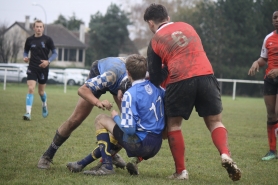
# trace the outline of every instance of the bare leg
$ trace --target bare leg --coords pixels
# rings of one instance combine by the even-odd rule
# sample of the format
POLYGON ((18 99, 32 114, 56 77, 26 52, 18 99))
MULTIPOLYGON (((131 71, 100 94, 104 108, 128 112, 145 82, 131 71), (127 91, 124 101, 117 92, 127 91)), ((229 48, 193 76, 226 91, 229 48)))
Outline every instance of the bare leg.
POLYGON ((80 97, 73 113, 72 114, 58 129, 59 134, 64 137, 69 137, 72 132, 83 122, 90 113, 93 107, 93 105, 89 103, 85 100, 81 98, 80 97))
POLYGON ((52 142, 48 148, 40 159, 37 166, 41 169, 49 169, 53 158, 59 147, 67 140, 70 135, 85 119, 90 113, 93 107, 93 105, 92 105, 80 97, 74 111, 67 121, 64 122, 58 129, 55 134, 52 142))
POLYGON ((38 87, 38 92, 40 96, 43 96, 45 91, 46 84, 39 84, 38 87))

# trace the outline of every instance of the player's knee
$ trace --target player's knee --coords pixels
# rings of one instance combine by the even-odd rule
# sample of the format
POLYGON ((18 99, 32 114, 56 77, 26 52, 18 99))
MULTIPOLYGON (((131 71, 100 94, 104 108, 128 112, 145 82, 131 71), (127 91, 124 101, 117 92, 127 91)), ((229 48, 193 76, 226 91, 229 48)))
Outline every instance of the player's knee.
POLYGON ((40 96, 43 96, 44 94, 44 89, 43 91, 39 90, 38 92, 40 96))
POLYGON ((103 121, 106 117, 106 115, 100 114, 97 116, 96 116, 95 120, 95 124, 96 128, 98 128, 102 127, 102 119, 103 121))
POLYGON ((34 94, 34 88, 32 87, 28 87, 28 93, 30 94, 34 94))

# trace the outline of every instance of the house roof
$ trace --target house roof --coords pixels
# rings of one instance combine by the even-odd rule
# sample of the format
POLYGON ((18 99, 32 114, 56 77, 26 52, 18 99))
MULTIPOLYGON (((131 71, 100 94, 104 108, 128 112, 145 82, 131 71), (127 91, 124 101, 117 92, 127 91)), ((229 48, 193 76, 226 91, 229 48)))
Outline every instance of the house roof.
MULTIPOLYGON (((47 35, 51 37, 53 39, 55 46, 59 47, 82 48, 82 49, 87 47, 87 45, 83 43, 70 31, 62 25, 60 24, 47 24, 47 35)), ((14 24, 7 29, 8 30, 16 24, 18 25, 30 35, 34 34, 32 27, 32 24, 30 24, 30 28, 29 30, 25 29, 25 23, 23 22, 15 22, 14 24)))
MULTIPOLYGON (((89 32, 85 32, 85 43, 82 43, 79 39, 79 31, 71 31, 64 27, 63 25, 59 24, 47 24, 46 27, 47 31, 47 35, 51 37, 53 40, 56 47, 81 48, 79 49, 82 49, 87 48, 89 44, 89 32)), ((122 46, 120 48, 120 52, 123 53, 128 54, 139 53, 133 41, 131 41, 130 38, 126 39, 122 46)), ((30 36, 34 34, 34 32, 32 28, 32 23, 30 23, 30 29, 26 29, 25 27, 25 23, 23 22, 16 22, 8 28, 5 32, 6 32, 14 26, 17 25, 26 32, 30 36)))

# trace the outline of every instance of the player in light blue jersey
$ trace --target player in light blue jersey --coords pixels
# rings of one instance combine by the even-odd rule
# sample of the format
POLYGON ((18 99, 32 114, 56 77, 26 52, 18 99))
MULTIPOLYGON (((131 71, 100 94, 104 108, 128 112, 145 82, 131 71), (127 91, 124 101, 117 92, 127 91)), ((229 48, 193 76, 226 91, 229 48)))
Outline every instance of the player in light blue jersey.
POLYGON ((71 166, 70 171, 76 171, 72 168, 81 168, 77 163, 82 164, 82 169, 87 165, 99 158, 102 157, 102 164, 99 168, 95 168, 88 171, 84 171, 84 174, 97 175, 105 175, 114 174, 110 150, 112 146, 118 143, 126 150, 128 157, 139 157, 145 160, 155 156, 161 148, 162 142, 162 132, 165 126, 164 107, 164 89, 158 88, 149 81, 145 80, 145 76, 147 68, 147 64, 146 59, 142 56, 134 54, 128 57, 126 63, 126 67, 129 79, 132 83, 132 86, 124 93, 121 106, 121 118, 115 110, 112 109, 111 116, 101 114, 96 117, 95 123, 98 147, 91 153, 83 159, 77 162, 71 162, 66 166, 71 166), (113 135, 114 139, 111 139, 111 135, 113 135))
MULTIPOLYGON (((91 68, 90 73, 86 82, 78 90, 78 94, 80 97, 76 106, 72 114, 57 130, 52 142, 39 161, 37 167, 41 169, 49 169, 55 154, 60 146, 67 140, 70 135, 86 118, 90 113, 94 106, 104 110, 106 109, 109 110, 112 108, 112 104, 107 100, 99 100, 100 96, 108 91, 112 94, 115 101, 120 111, 121 101, 117 97, 117 93, 120 83, 127 78, 125 63, 125 58, 115 57, 109 57, 93 62, 91 68)), ((120 157, 119 155, 116 155, 113 162, 117 167, 124 168, 126 164, 120 157)), ((115 145, 114 151, 117 152, 121 147, 115 145)))

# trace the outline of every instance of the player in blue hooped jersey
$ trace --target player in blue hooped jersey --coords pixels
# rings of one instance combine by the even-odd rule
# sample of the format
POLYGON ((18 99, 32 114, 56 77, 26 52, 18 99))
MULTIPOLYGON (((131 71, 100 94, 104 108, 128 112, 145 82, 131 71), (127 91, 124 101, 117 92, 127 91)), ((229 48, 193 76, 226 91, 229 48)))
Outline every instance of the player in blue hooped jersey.
POLYGON ((68 168, 74 172, 80 171, 87 165, 101 157, 102 157, 102 164, 99 168, 95 168, 88 171, 84 171, 84 174, 97 175, 107 175, 115 173, 113 168, 110 150, 114 145, 119 143, 125 149, 128 156, 131 157, 139 157, 145 160, 155 156, 161 148, 162 142, 162 132, 165 126, 164 107, 164 89, 155 87, 150 81, 145 80, 145 76, 147 68, 147 64, 146 59, 142 56, 134 54, 128 57, 126 63, 126 67, 129 80, 132 82, 132 86, 124 93, 121 106, 121 118, 115 110, 112 109, 111 116, 101 114, 96 117, 95 123, 98 147, 90 154, 80 161, 68 163, 68 168), (113 135, 114 139, 111 139, 111 135, 113 135))
MULTIPOLYGON (((78 90, 78 94, 80 97, 76 106, 72 114, 57 130, 54 136, 53 140, 50 144, 48 149, 44 153, 41 157, 38 163, 37 167, 41 169, 49 169, 55 154, 60 146, 68 139, 70 135, 86 118, 90 113, 94 106, 104 110, 109 110, 112 108, 112 104, 107 100, 99 100, 100 96, 106 92, 110 92, 113 96, 113 97, 120 111, 121 101, 117 98, 117 94, 120 83, 126 79, 127 79, 127 76, 125 64, 125 58, 115 57, 109 57, 93 62, 91 68, 90 73, 86 82, 78 90)), ((116 159, 118 164, 115 164, 117 167, 124 168, 126 164, 117 154, 113 157, 114 163, 116 159)), ((115 146, 113 151, 119 150, 121 147, 116 148, 115 146)))

